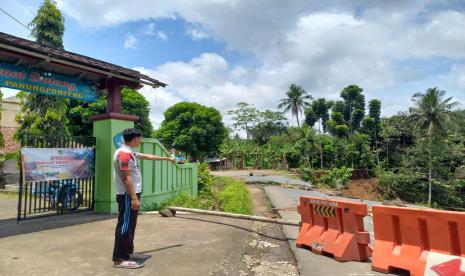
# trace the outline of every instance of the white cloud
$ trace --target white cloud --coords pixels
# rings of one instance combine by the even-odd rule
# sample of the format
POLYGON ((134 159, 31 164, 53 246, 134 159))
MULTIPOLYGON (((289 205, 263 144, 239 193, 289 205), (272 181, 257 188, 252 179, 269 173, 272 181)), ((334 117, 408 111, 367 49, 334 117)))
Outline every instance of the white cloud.
POLYGON ((199 24, 190 24, 186 25, 186 34, 190 36, 194 41, 198 41, 204 39, 210 38, 210 34, 199 24))
POLYGON ((131 34, 127 34, 124 41, 124 48, 133 49, 135 49, 138 42, 138 39, 133 35, 131 34))
MULTIPOLYGON (((157 128, 159 127, 164 118, 163 113, 166 109, 175 104, 182 101, 181 98, 173 94, 165 89, 154 89, 145 85, 140 91, 143 96, 149 101, 150 105, 150 119, 153 125, 157 128)), ((146 70, 140 69, 143 71, 148 71, 146 70)))
POLYGON ((461 90, 465 90, 465 65, 458 65, 456 64, 452 66, 450 71, 446 74, 442 76, 441 77, 444 82, 453 87, 455 87, 461 90))
POLYGON ((165 41, 169 40, 168 39, 168 37, 166 33, 161 31, 159 31, 157 32, 157 36, 160 40, 165 41))
POLYGON ((168 39, 168 37, 166 33, 162 31, 157 31, 155 23, 150 23, 146 25, 144 30, 143 30, 142 34, 148 36, 152 36, 156 37, 162 41, 167 41, 168 39))
POLYGON ((230 75, 242 75, 246 74, 245 68, 235 67, 231 68, 224 58, 214 53, 204 53, 198 57, 194 58, 188 62, 169 62, 159 66, 154 69, 142 68, 133 68, 161 80, 169 84, 166 88, 161 88, 148 92, 148 88, 143 88, 143 93, 147 98, 151 104, 151 115, 155 123, 160 123, 163 118, 162 113, 170 106, 181 101, 195 101, 207 106, 211 106, 221 110, 227 124, 228 120, 226 115, 226 111, 233 108, 239 101, 246 101, 254 104, 258 107, 264 107, 268 105, 266 98, 271 93, 276 93, 276 89, 270 85, 266 84, 254 84, 252 88, 241 84, 242 78, 235 81, 228 80, 230 75))
POLYGON ((78 1, 58 1, 64 11, 84 25, 94 27, 110 26, 132 21, 178 17, 186 21, 186 33, 194 39, 212 39, 223 42, 227 48, 252 56, 257 60, 259 65, 251 66, 240 65, 232 66, 220 55, 211 53, 202 55, 187 62, 168 62, 153 69, 153 76, 171 85, 165 90, 180 99, 193 100, 220 108, 223 113, 237 102, 245 100, 252 102, 258 107, 273 108, 291 83, 300 84, 315 97, 338 97, 339 92, 344 86, 354 83, 363 87, 368 98, 377 97, 388 104, 388 113, 394 112, 393 108, 407 108, 412 93, 424 90, 424 85, 434 85, 438 78, 437 73, 418 70, 418 65, 402 65, 412 61, 451 60, 456 64, 448 75, 441 78, 442 82, 458 88, 465 86, 464 68, 465 50, 465 13, 454 9, 453 1, 444 0, 439 4, 433 0, 354 1, 344 0, 314 1, 294 0, 283 3, 277 0, 263 1, 232 1, 222 0, 176 1, 154 2, 146 0, 125 1, 121 0, 107 1, 82 0, 78 1))
POLYGON ((152 36, 156 36, 156 27, 155 23, 150 23, 145 26, 145 30, 143 32, 144 35, 152 36))

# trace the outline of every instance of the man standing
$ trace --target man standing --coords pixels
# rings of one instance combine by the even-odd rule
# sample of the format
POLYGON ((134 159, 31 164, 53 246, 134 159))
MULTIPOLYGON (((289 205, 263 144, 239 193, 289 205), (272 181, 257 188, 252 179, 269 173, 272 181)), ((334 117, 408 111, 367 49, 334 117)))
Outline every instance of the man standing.
POLYGON ((140 204, 140 197, 142 185, 142 179, 140 170, 136 159, 157 160, 167 160, 175 162, 175 159, 168 157, 162 157, 154 155, 137 153, 133 150, 141 143, 141 134, 140 130, 131 128, 124 130, 123 135, 124 143, 115 153, 113 159, 115 184, 116 188, 116 196, 119 214, 115 232, 115 239, 113 257, 114 267, 133 269, 144 267, 135 261, 139 260, 143 260, 147 257, 138 254, 134 254, 134 245, 133 243, 140 204))

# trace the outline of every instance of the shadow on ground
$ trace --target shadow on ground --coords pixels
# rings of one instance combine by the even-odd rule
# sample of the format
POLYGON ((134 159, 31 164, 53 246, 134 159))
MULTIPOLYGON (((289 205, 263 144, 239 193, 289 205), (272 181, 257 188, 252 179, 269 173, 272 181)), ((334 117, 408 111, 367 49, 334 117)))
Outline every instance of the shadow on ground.
POLYGON ((84 224, 111 219, 117 216, 114 215, 102 214, 95 214, 88 212, 80 212, 82 213, 77 213, 32 219, 17 222, 16 218, 6 219, 0 220, 0 239, 2 238, 19 235, 48 230, 84 224))

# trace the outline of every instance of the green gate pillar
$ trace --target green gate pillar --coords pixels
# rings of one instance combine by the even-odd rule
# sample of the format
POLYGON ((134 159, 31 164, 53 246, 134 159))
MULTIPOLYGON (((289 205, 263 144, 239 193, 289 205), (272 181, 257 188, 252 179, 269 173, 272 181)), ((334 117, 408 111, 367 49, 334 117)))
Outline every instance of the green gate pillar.
POLYGON ((95 188, 95 206, 94 211, 101 213, 116 213, 118 212, 116 200, 116 195, 114 181, 114 177, 113 156, 116 149, 113 140, 114 136, 125 129, 134 127, 134 121, 138 120, 138 116, 115 113, 109 113, 93 116, 89 119, 93 121, 93 134, 96 139, 95 188))

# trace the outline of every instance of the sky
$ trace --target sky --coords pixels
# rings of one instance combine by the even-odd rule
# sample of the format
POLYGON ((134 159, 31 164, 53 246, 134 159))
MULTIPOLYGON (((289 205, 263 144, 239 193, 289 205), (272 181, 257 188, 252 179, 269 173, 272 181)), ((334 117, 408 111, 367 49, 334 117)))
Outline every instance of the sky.
MULTIPOLYGON (((252 104, 261 110, 277 110, 277 104, 292 83, 298 84, 315 98, 338 99, 342 88, 354 83, 363 88, 367 101, 376 98, 382 100, 382 116, 389 116, 408 109, 412 104, 412 94, 434 87, 445 90, 446 94, 465 105, 465 1, 457 0, 391 0, 387 1, 359 0, 257 0, 253 1, 231 0, 180 0, 176 1, 128 0, 56 0, 57 4, 65 17, 64 45, 67 50, 138 70, 168 84, 166 88, 142 88, 141 91, 150 103, 150 118, 156 129, 162 123, 164 110, 181 101, 191 101, 216 108, 222 112, 226 125, 232 124, 226 113, 241 101, 252 104)), ((42 0, 0 0, 0 7, 25 24, 31 22, 42 0)), ((0 31, 32 40, 28 30, 0 12, 0 31)), ((14 95, 14 91, 3 89, 5 96, 14 95)), ((290 125, 297 125, 289 113, 290 125)))

